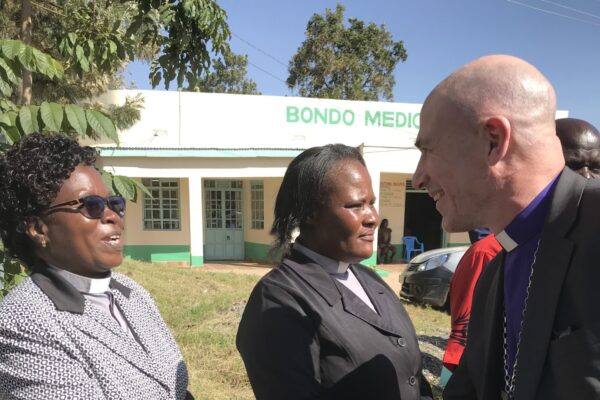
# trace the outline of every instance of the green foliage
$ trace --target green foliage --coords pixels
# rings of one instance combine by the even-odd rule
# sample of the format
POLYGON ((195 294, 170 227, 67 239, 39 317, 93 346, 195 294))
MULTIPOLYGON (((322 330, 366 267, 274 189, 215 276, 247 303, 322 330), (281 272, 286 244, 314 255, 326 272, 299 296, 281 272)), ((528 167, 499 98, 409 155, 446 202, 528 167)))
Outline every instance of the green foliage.
POLYGON ((9 258, 0 243, 0 300, 15 286, 26 276, 26 269, 18 260, 9 258))
POLYGON ((127 97, 124 105, 120 106, 111 104, 101 110, 107 113, 118 129, 127 129, 131 127, 140 119, 141 113, 140 109, 143 109, 144 100, 141 94, 139 94, 133 97, 127 97))
POLYGON ((153 197, 150 191, 142 183, 135 179, 124 176, 116 176, 109 172, 105 171, 101 171, 101 175, 104 183, 116 193, 118 193, 130 201, 137 202, 137 190, 141 191, 150 197, 153 197))
POLYGON ((222 58, 213 59, 210 71, 199 81, 195 90, 202 92, 219 93, 244 94, 260 94, 257 89, 256 83, 252 80, 247 78, 247 65, 248 63, 247 56, 234 54, 228 47, 222 54, 222 58))
MULTIPOLYGON (((4 152, 22 136, 35 132, 59 132, 74 136, 85 136, 95 139, 106 137, 118 144, 117 128, 124 129, 133 125, 139 118, 143 100, 139 97, 128 99, 123 107, 85 104, 92 98, 100 95, 113 85, 115 78, 127 63, 137 58, 152 61, 151 80, 154 88, 162 81, 167 89, 174 79, 180 89, 186 80, 193 89, 199 78, 208 71, 210 64, 210 52, 217 54, 226 48, 230 36, 225 13, 213 0, 90 0, 31 1, 33 15, 22 15, 21 1, 0 1, 0 152, 4 152), (22 36, 18 28, 20 20, 30 18, 34 24, 26 35, 29 45, 19 40, 22 36), (22 78, 31 71, 32 82, 22 78), (30 105, 29 89, 34 94, 30 105), (28 96, 19 96, 27 91, 28 96)), ((24 268, 15 260, 10 260, 0 248, 0 284, 2 297, 17 281, 24 268)), ((107 185, 130 200, 136 201, 137 188, 149 194, 145 187, 131 178, 102 174, 107 185)))
MULTIPOLYGON (((34 79, 34 98, 62 103, 79 101, 99 95, 111 87, 119 72, 131 61, 144 60, 152 63, 150 79, 154 87, 162 83, 167 90, 175 79, 178 88, 183 88, 185 81, 194 89, 198 80, 208 71, 212 55, 217 55, 226 48, 230 35, 225 12, 214 0, 62 0, 51 2, 32 2, 34 19, 32 44, 35 48, 61 62, 65 68, 65 80, 58 81, 41 76, 34 79)), ((16 27, 21 18, 20 1, 0 2, 0 37, 14 39, 21 37, 16 27)))
POLYGON ((226 13, 212 0, 184 0, 176 1, 138 0, 138 13, 132 19, 127 32, 131 38, 136 32, 143 46, 149 44, 160 47, 160 55, 154 58, 151 64, 150 79, 154 88, 162 81, 168 90, 171 81, 176 80, 178 88, 182 88, 186 80, 190 89, 194 89, 205 71, 210 67, 209 41, 211 45, 211 52, 218 53, 226 49, 230 34, 226 19, 226 13))
POLYGON ((407 54, 402 41, 393 41, 392 36, 383 25, 379 26, 373 23, 366 24, 355 18, 348 18, 349 27, 344 25, 344 7, 338 4, 334 12, 327 8, 325 15, 314 14, 308 22, 305 40, 290 61, 287 83, 290 88, 298 88, 300 96, 327 98, 376 101, 382 98, 391 101, 393 97, 392 92, 395 82, 393 72, 398 63, 407 59, 407 54))
MULTIPOLYGON (((94 110, 86 110, 81 106, 73 104, 64 105, 53 102, 44 101, 39 105, 18 105, 7 99, 3 99, 0 103, 0 133, 4 135, 10 145, 24 135, 36 132, 56 132, 73 133, 94 138, 107 137, 118 143, 116 127, 103 112, 94 110)), ((23 73, 27 70, 50 79, 61 79, 64 75, 63 67, 58 61, 21 41, 2 39, 0 43, 0 90, 7 97, 12 96, 15 88, 22 83, 23 73)))
POLYGON ((7 98, 13 96, 14 88, 19 86, 22 82, 22 75, 26 70, 46 76, 48 79, 63 78, 64 72, 62 65, 55 59, 31 46, 29 46, 19 40, 0 39, 0 92, 7 98))

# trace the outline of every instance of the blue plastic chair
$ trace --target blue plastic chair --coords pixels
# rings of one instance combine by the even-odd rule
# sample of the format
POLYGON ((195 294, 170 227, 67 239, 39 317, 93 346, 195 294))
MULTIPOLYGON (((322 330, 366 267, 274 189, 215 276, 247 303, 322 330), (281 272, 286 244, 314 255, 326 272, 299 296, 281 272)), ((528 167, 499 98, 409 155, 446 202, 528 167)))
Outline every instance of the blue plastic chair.
POLYGON ((402 240, 405 252, 406 260, 410 261, 412 253, 418 254, 424 252, 424 247, 423 243, 418 240, 416 236, 403 236, 402 240))

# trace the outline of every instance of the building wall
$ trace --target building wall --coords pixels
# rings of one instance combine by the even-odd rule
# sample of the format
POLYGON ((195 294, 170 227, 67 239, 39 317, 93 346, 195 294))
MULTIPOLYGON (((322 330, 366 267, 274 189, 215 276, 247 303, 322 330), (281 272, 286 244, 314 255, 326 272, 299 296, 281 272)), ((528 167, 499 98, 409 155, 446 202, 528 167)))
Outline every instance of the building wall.
POLYGON ((244 224, 245 254, 247 260, 263 262, 271 262, 273 261, 268 254, 274 239, 269 234, 274 219, 273 212, 277 194, 283 178, 252 178, 244 181, 244 224), (250 182, 255 180, 262 180, 264 189, 264 230, 251 229, 251 195, 250 182))
POLYGON ((446 239, 447 245, 448 247, 455 246, 470 245, 470 241, 469 239, 468 232, 460 232, 456 233, 447 233, 446 239))
POLYGON ((400 260, 402 257, 402 238, 404 235, 404 222, 405 206, 406 186, 405 181, 410 178, 410 174, 385 173, 381 173, 381 178, 379 192, 379 213, 380 221, 387 217, 389 226, 392 230, 391 244, 396 247, 396 251, 395 260, 400 260))
MULTIPOLYGON (((107 170, 116 174, 134 177, 180 178, 181 229, 177 231, 144 231, 142 224, 142 202, 129 204, 125 235, 127 256, 155 261, 180 261, 198 265, 203 263, 203 232, 204 204, 202 192, 203 179, 244 179, 244 237, 246 258, 261 261, 267 260, 267 252, 272 240, 268 233, 272 224, 275 197, 288 164, 303 148, 335 142, 360 147, 372 176, 374 189, 379 198, 377 205, 381 218, 389 218, 392 234, 392 243, 400 247, 403 232, 406 191, 403 185, 416 168, 421 153, 413 145, 420 125, 420 105, 379 102, 362 102, 292 97, 258 96, 154 91, 111 91, 99 99, 107 104, 122 104, 126 97, 142 93, 145 100, 140 121, 130 128, 119 133, 121 148, 106 141, 93 143, 104 146, 100 163, 107 170), (250 180, 262 179, 264 183, 264 230, 250 230, 250 180)), ((468 235, 464 233, 445 234, 444 244, 450 246, 468 243, 468 235)), ((374 256, 367 263, 373 264, 374 256)))
POLYGON ((136 202, 127 202, 127 214, 125 222, 125 247, 124 252, 126 257, 148 261, 157 261, 190 262, 190 231, 189 200, 189 187, 187 178, 179 179, 180 225, 180 230, 145 230, 143 224, 143 198, 141 193, 136 202))

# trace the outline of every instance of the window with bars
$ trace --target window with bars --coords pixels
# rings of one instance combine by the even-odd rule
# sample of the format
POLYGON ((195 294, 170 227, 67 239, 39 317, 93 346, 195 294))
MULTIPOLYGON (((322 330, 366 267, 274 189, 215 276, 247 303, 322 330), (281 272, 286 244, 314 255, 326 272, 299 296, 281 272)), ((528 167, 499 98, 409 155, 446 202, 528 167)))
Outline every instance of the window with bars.
POLYGON ((264 186, 263 181, 251 181, 251 229, 264 229, 264 186))
POLYGON ((145 230, 180 230, 180 212, 179 189, 179 180, 165 179, 145 178, 141 181, 148 189, 152 195, 152 198, 144 194, 143 205, 143 224, 145 230))

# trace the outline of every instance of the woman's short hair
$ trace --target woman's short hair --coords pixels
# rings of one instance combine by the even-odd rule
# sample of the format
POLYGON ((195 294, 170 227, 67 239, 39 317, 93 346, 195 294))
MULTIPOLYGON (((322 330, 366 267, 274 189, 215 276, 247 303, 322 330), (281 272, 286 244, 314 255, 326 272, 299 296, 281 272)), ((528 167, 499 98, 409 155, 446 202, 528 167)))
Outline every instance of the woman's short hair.
POLYGON ((26 234, 25 229, 29 221, 50 205, 65 181, 75 169, 79 165, 93 166, 96 160, 97 154, 96 150, 87 146, 82 147, 76 140, 60 134, 46 134, 34 133, 24 137, 13 145, 5 154, 0 154, 0 236, 6 250, 10 256, 16 257, 29 266, 33 264, 35 260, 32 242, 26 234))
POLYGON ((365 161, 357 148, 352 147, 341 144, 329 144, 324 146, 310 148, 300 154, 289 164, 277 195, 274 212, 274 221, 270 232, 276 239, 271 253, 283 256, 288 255, 293 232, 302 226, 311 215, 325 202, 327 195, 324 179, 329 170, 340 160, 353 160, 365 165, 365 161))

